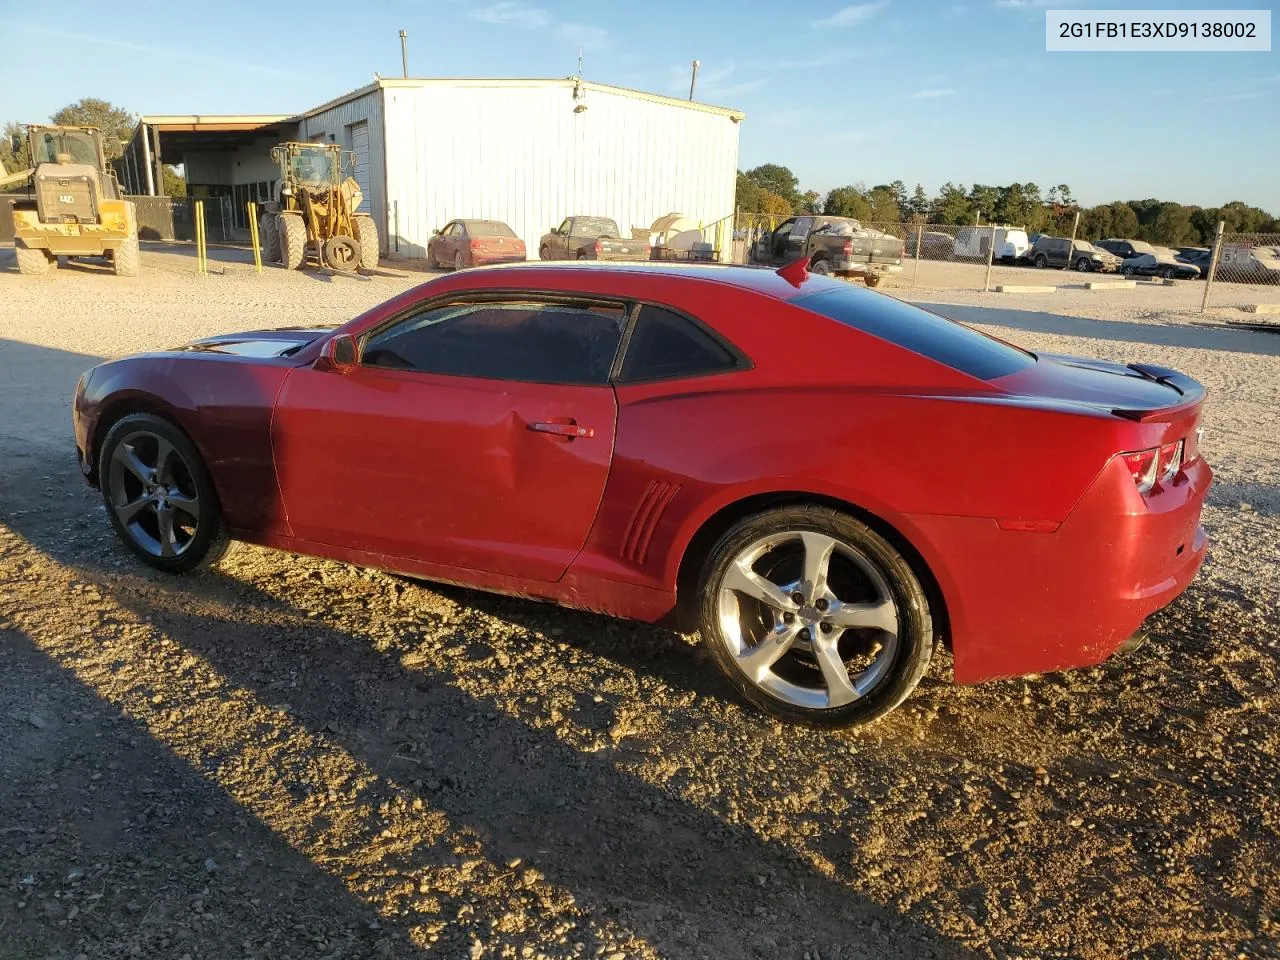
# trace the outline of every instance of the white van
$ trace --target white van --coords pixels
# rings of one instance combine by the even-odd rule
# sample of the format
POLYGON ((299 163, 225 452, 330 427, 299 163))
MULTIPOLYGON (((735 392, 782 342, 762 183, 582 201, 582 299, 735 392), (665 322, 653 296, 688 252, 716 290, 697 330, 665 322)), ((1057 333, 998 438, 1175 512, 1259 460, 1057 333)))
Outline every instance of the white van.
MULTIPOLYGON (((957 232, 954 243, 954 258, 961 259, 985 261, 992 238, 992 225, 983 225, 963 228, 957 232)), ((995 249, 992 260, 1013 263, 1028 253, 1031 245, 1028 235, 1024 229, 997 225, 995 229, 995 249)))

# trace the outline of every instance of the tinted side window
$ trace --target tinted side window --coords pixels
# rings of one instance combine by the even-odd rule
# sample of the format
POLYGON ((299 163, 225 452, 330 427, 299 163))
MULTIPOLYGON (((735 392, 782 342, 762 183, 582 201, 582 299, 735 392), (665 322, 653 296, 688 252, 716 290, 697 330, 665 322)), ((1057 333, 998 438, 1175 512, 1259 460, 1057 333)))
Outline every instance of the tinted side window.
POLYGON ((658 307, 644 305, 639 308, 639 314, 629 342, 620 377, 624 381, 650 380, 699 375, 729 370, 739 366, 738 358, 715 337, 686 317, 658 307))
POLYGON ((625 310, 621 305, 544 303, 523 301, 491 303, 458 303, 436 306, 408 318, 366 340, 361 360, 364 365, 429 373, 492 379, 569 384, 607 384, 625 322, 625 310))
POLYGON ((964 325, 886 296, 882 296, 842 284, 837 288, 796 298, 793 304, 870 334, 982 380, 990 380, 1016 372, 1036 362, 1033 355, 964 325))

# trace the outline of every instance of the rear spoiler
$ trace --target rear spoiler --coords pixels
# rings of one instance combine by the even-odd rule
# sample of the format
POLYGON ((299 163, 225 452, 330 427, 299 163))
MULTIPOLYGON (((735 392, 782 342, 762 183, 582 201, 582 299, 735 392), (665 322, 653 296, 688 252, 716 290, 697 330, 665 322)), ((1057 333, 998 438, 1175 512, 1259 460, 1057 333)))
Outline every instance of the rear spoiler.
POLYGON ((1188 376, 1172 369, 1150 364, 1131 363, 1126 366, 1145 378, 1169 387, 1182 396, 1180 401, 1170 406, 1149 409, 1115 408, 1110 412, 1115 416, 1136 422, 1143 422, 1169 419, 1199 405, 1203 400, 1206 393, 1205 389, 1199 382, 1188 376))

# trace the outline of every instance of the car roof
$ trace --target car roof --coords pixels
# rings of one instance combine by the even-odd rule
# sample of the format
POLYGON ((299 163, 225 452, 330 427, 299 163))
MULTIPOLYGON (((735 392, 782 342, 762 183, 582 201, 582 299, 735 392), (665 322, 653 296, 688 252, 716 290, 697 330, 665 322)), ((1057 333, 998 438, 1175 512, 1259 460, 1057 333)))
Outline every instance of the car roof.
POLYGON ((645 278, 658 277, 694 282, 723 284, 781 300, 789 300, 818 290, 823 281, 836 284, 845 282, 810 275, 797 287, 771 267, 643 261, 624 262, 576 261, 545 262, 539 261, 474 268, 461 275, 473 281, 466 286, 500 287, 515 286, 543 287, 569 291, 579 285, 592 288, 591 292, 604 293, 600 288, 602 278, 614 277, 627 281, 616 293, 620 296, 639 296, 639 282, 645 278))

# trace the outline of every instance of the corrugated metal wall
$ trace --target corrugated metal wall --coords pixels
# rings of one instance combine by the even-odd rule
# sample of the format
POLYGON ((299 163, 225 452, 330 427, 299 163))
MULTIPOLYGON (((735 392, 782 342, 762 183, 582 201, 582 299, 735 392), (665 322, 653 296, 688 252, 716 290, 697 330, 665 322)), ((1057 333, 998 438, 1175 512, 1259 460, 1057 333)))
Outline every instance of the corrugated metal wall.
POLYGON ((382 104, 383 91, 376 89, 366 94, 311 116, 302 118, 299 127, 299 140, 313 140, 322 137, 327 141, 331 134, 334 142, 343 146, 351 141, 346 126, 364 121, 368 122, 369 136, 369 192, 360 208, 373 214, 379 229, 380 245, 383 252, 387 251, 388 225, 383 153, 383 127, 382 104))
POLYGON ((509 82, 494 86, 430 83, 420 87, 389 86, 384 89, 388 210, 398 208, 400 254, 422 257, 432 230, 455 218, 492 218, 506 221, 526 243, 531 258, 537 256, 539 238, 569 214, 611 216, 628 236, 632 227, 648 228, 660 215, 676 211, 708 224, 733 213, 740 125, 724 115, 597 89, 586 91, 586 111, 575 114, 571 83, 518 86, 509 82))

